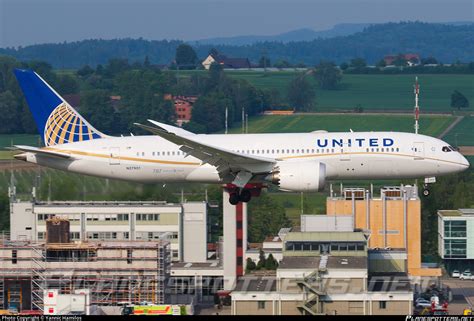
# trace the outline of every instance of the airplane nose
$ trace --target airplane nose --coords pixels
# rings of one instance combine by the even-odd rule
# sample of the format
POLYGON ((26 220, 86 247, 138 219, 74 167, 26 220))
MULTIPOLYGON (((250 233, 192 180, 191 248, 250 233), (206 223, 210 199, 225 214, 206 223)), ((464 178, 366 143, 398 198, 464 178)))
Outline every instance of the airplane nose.
POLYGON ((470 165, 469 161, 460 153, 459 152, 460 162, 461 163, 463 167, 468 168, 470 165))

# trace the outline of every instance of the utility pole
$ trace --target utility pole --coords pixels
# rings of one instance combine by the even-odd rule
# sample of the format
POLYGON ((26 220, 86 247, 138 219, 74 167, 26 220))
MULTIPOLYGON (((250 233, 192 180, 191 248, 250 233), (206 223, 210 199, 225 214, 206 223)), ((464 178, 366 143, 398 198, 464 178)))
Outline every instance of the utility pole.
POLYGON ((416 77, 415 80, 414 90, 415 98, 415 105, 414 109, 415 115, 415 124, 414 126, 415 130, 415 134, 418 134, 419 128, 419 90, 418 77, 416 77))
POLYGON ((246 128, 245 133, 248 134, 248 114, 245 114, 246 126, 245 124, 246 128))
POLYGON ((242 133, 245 133, 245 110, 243 106, 242 109, 242 133))
POLYGON ((226 105, 225 114, 225 134, 229 133, 228 132, 228 108, 226 105))

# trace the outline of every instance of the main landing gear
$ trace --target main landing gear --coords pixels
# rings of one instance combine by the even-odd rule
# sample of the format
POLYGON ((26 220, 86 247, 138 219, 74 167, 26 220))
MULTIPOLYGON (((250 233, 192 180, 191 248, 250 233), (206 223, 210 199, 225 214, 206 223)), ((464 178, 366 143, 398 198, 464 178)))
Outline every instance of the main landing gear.
POLYGON ((241 191, 237 190, 230 193, 229 198, 229 203, 233 205, 237 205, 240 202, 244 202, 246 203, 250 201, 252 196, 252 194, 250 190, 248 189, 242 189, 241 191))
POLYGON ((233 184, 228 184, 224 186, 229 194, 229 203, 232 205, 236 205, 240 202, 246 203, 250 201, 252 197, 257 197, 260 195, 261 191, 264 186, 261 184, 254 183, 256 184, 246 184, 242 189, 233 184))

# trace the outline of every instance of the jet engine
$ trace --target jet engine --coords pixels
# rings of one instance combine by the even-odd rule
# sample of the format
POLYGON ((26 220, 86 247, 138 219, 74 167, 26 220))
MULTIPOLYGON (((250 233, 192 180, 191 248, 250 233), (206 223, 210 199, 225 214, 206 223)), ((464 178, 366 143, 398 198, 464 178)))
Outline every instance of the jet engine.
POLYGON ((281 190, 303 192, 315 192, 323 189, 324 187, 326 175, 326 168, 325 164, 318 161, 310 160, 312 161, 278 161, 271 174, 267 176, 267 180, 278 186, 281 190))

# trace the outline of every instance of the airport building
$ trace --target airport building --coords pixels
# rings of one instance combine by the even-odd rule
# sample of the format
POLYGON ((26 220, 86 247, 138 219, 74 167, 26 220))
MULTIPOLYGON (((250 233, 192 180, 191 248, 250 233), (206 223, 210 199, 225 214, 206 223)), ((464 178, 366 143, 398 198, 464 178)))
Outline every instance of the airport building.
POLYGON ((149 241, 163 239, 170 241, 172 260, 198 263, 207 262, 207 214, 208 208, 206 202, 188 202, 180 204, 172 204, 164 202, 50 202, 29 201, 25 202, 13 201, 11 205, 11 211, 10 215, 11 225, 11 240, 21 240, 44 241, 46 234, 46 220, 55 217, 66 219, 70 222, 71 240, 76 241, 149 241), (193 235, 193 238, 184 238, 183 235, 193 235))
POLYGON ((474 271, 474 209, 459 209, 457 210, 438 210, 438 253, 443 260, 446 270, 450 273, 454 270, 463 271, 468 269, 474 271))
POLYGON ((413 295, 408 276, 403 273, 392 274, 382 273, 369 273, 368 262, 367 237, 363 232, 291 232, 286 235, 283 244, 283 258, 274 276, 262 277, 249 274, 239 280, 235 289, 232 293, 232 314, 275 315, 301 315, 346 314, 366 315, 377 314, 411 314, 413 295))

